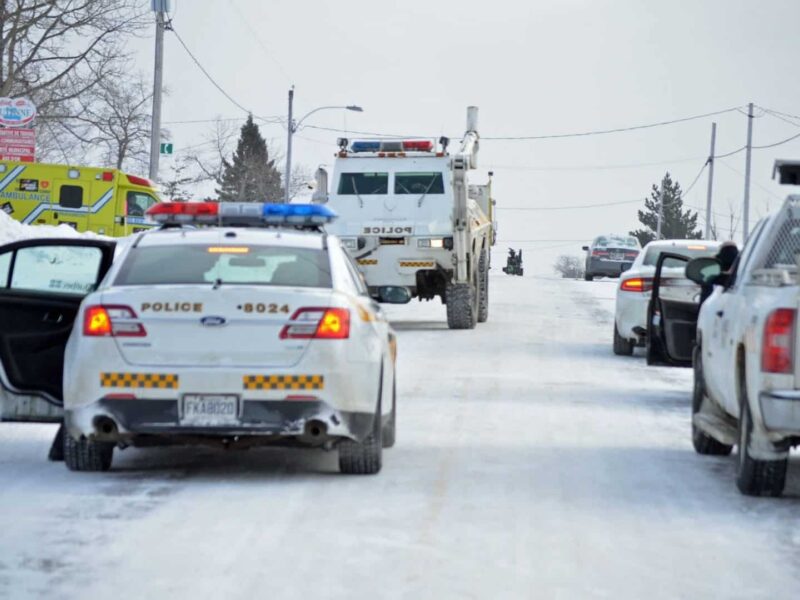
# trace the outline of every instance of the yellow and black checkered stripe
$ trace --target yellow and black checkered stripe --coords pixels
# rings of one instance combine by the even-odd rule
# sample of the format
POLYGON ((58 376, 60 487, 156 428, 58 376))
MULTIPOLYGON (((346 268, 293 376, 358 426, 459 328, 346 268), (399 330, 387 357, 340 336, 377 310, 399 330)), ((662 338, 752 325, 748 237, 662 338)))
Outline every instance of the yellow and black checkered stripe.
POLYGON ((124 388, 145 388, 168 389, 174 389, 178 388, 179 378, 177 374, 137 373, 100 373, 101 387, 124 388))
POLYGON ((375 259, 358 259, 358 261, 357 261, 359 265, 377 265, 379 260, 375 259))
POLYGON ((320 390, 324 388, 324 376, 319 375, 249 375, 243 377, 243 385, 245 390, 320 390))
POLYGON ((435 261, 400 261, 399 263, 401 267, 414 268, 435 268, 435 261))

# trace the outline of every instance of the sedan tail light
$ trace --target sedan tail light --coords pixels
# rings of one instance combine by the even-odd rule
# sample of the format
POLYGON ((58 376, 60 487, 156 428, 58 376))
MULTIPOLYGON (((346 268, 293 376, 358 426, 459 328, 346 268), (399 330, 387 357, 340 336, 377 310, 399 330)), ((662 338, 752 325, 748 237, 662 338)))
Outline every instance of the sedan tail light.
POLYGON ((794 347, 796 311, 792 309, 781 308, 774 311, 769 315, 765 324, 762 351, 762 372, 787 374, 792 372, 794 361, 794 347))
POLYGON ((349 338, 350 326, 350 311, 342 308, 307 307, 296 310, 288 324, 284 326, 280 334, 280 339, 344 339, 349 338))
POLYGON ((592 252, 592 256, 603 257, 608 256, 610 252, 603 250, 593 250, 592 252))
POLYGON ((652 288, 653 282, 652 278, 645 278, 638 277, 627 279, 622 281, 620 287, 621 291, 636 292, 649 292, 652 288))
POLYGON ((142 323, 138 322, 136 313, 129 306, 111 305, 93 305, 87 307, 84 312, 83 331, 83 336, 96 337, 142 337, 148 335, 142 323))

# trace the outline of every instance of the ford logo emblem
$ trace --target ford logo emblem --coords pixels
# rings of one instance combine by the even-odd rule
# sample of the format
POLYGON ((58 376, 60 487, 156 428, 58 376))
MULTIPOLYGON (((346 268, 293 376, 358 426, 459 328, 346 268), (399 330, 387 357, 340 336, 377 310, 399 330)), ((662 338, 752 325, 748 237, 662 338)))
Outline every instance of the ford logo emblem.
POLYGON ((203 326, 214 327, 218 326, 222 326, 226 324, 226 319, 220 316, 208 316, 201 318, 200 322, 203 326))

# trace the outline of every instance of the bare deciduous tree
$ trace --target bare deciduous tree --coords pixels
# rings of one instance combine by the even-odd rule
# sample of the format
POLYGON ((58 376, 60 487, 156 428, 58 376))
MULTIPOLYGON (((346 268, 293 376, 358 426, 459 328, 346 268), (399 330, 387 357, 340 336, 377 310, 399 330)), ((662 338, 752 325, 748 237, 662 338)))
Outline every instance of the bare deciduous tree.
POLYGON ((584 263, 582 259, 576 256, 560 255, 553 267, 556 272, 562 275, 563 278, 579 278, 583 277, 584 271, 584 263))

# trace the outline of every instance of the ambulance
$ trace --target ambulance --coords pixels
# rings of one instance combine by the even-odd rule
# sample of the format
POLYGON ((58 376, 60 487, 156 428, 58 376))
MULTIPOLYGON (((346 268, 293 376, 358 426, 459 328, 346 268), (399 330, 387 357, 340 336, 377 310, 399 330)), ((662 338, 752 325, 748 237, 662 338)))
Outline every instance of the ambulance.
POLYGON ((0 208, 14 219, 26 224, 68 225, 81 232, 90 231, 113 237, 124 236, 151 228, 153 224, 145 218, 146 211, 160 200, 154 184, 145 178, 127 174, 117 169, 7 161, 0 161, 0 208))

